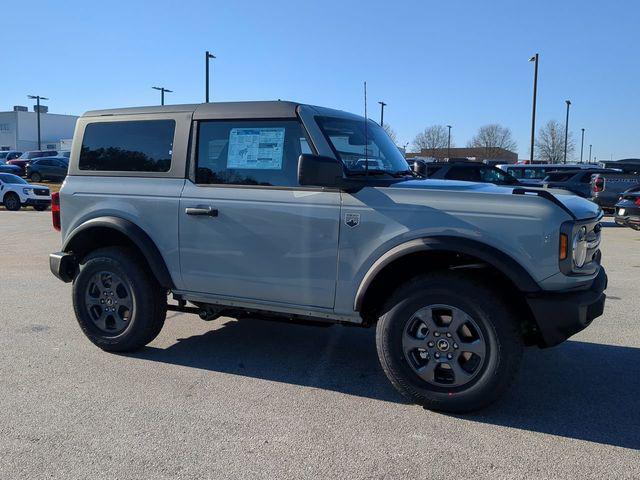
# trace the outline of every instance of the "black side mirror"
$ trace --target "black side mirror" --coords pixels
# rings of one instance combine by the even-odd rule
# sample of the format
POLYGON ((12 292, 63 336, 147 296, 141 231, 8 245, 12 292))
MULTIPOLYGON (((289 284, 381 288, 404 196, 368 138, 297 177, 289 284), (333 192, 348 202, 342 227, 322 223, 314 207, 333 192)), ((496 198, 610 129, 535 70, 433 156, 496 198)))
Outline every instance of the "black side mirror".
POLYGON ((343 177, 343 166, 336 159, 329 157, 307 154, 303 154, 299 156, 298 167, 298 183, 304 186, 337 187, 341 185, 343 177))
POLYGON ((416 161, 413 168, 414 172, 425 178, 428 176, 427 171, 427 163, 423 162, 416 161))

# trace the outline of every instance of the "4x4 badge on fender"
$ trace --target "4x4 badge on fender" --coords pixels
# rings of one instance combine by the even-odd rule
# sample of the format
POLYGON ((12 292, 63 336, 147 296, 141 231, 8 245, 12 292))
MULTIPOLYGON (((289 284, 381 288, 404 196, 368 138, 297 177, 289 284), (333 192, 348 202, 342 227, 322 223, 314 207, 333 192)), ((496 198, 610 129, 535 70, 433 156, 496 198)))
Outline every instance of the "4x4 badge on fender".
POLYGON ((345 216, 344 222, 348 227, 353 228, 359 225, 360 221, 360 214, 350 213, 346 213, 345 216))

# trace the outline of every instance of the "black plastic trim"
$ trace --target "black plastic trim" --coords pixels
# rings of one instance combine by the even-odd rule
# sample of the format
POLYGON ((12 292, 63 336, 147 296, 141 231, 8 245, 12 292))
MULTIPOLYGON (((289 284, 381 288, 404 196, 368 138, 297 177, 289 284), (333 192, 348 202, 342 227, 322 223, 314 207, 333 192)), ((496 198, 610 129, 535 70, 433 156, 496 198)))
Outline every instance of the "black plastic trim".
POLYGON ((533 194, 545 199, 553 203, 570 215, 572 219, 577 220, 577 218, 573 212, 568 208, 552 194, 548 191, 536 189, 521 187, 517 187, 513 189, 512 194, 516 195, 520 195, 533 194))
POLYGON ((91 231, 100 228, 106 228, 114 230, 124 235, 134 243, 143 255, 156 279, 162 287, 170 289, 175 287, 165 262, 159 250, 153 241, 145 231, 131 221, 119 217, 107 216, 95 218, 87 221, 76 228, 69 234, 63 246, 63 251, 69 253, 74 252, 74 253, 86 251, 91 248, 91 244, 92 238, 91 231))
POLYGON ((507 277, 521 292, 534 293, 541 290, 538 284, 528 272, 515 260, 500 250, 480 242, 463 238, 447 236, 436 236, 413 240, 395 247, 381 257, 369 270, 365 275, 356 294, 354 305, 356 311, 360 311, 367 291, 369 287, 379 273, 389 264, 409 254, 421 251, 442 251, 453 252, 472 256, 495 268, 507 277))

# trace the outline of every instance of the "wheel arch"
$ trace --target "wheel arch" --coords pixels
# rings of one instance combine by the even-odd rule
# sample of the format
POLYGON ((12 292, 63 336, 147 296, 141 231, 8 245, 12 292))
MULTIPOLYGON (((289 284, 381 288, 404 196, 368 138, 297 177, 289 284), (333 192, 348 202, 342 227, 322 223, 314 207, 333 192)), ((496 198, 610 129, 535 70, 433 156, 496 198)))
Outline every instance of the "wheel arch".
POLYGON ((166 264, 157 246, 147 233, 141 227, 130 221, 116 216, 104 216, 88 220, 78 226, 66 237, 62 251, 72 253, 79 261, 91 251, 100 248, 110 246, 128 246, 134 248, 145 261, 155 278, 162 287, 169 289, 174 288, 174 284, 166 264))
POLYGON ((468 269, 470 274, 487 276, 487 280, 505 293, 504 297, 521 313, 523 318, 531 327, 535 328, 535 322, 525 299, 526 294, 540 291, 540 287, 530 274, 514 259, 500 250, 478 241, 448 236, 438 236, 412 240, 392 248, 378 259, 369 269, 361 281, 354 300, 354 310, 360 313, 366 323, 373 323, 380 312, 380 308, 384 305, 390 287, 393 289, 416 275, 440 269, 468 269))

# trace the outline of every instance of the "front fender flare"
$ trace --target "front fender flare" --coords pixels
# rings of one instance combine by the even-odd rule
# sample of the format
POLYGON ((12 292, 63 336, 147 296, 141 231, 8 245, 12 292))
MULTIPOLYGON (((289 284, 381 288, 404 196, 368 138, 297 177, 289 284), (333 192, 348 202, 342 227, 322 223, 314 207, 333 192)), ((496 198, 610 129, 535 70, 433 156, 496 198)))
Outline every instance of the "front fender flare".
POLYGON ((449 236, 434 236, 421 238, 408 241, 392 248, 375 261, 364 276, 358 288, 354 302, 354 311, 360 311, 367 291, 369 287, 379 273, 388 265, 400 258, 410 254, 422 251, 443 251, 459 253, 472 256, 479 259, 503 273, 521 292, 532 293, 540 291, 539 285, 527 271, 514 259, 500 250, 475 240, 449 236))

